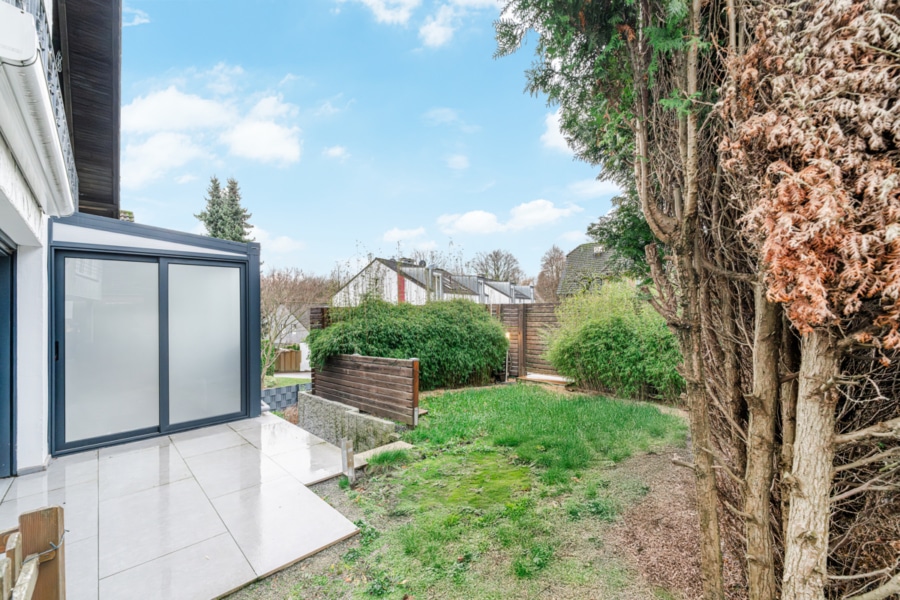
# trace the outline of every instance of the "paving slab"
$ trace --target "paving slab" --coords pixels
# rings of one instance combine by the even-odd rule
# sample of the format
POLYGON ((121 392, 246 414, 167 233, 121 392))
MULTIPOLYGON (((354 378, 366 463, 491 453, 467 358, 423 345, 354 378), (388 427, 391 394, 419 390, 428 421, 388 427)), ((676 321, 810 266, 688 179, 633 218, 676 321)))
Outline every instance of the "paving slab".
POLYGON ((53 459, 45 471, 0 481, 0 530, 17 525, 18 514, 53 504, 65 508, 67 593, 72 600, 117 600, 125 598, 202 600, 216 598, 288 566, 359 532, 356 526, 305 486, 340 474, 340 449, 276 416, 265 416, 53 459))

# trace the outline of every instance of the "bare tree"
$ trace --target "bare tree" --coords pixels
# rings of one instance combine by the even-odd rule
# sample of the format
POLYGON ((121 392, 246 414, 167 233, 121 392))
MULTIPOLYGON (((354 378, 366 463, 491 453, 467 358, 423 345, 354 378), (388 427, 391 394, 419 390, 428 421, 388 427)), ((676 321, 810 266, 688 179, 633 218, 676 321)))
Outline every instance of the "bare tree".
POLYGON ((501 249, 497 249, 487 253, 483 252, 477 253, 473 259, 467 265, 470 270, 491 280, 518 283, 525 275, 517 258, 510 252, 501 249))
POLYGON ((337 288, 336 280, 332 277, 309 274, 295 268, 274 269, 262 275, 260 279, 260 291, 262 384, 266 374, 274 365, 280 350, 279 346, 282 340, 297 324, 302 322, 303 314, 310 306, 327 302, 337 288))
POLYGON ((566 256, 562 249, 554 244, 543 256, 541 262, 541 270, 537 278, 536 292, 542 301, 555 303, 559 301, 558 294, 558 288, 563 275, 566 263, 566 256))

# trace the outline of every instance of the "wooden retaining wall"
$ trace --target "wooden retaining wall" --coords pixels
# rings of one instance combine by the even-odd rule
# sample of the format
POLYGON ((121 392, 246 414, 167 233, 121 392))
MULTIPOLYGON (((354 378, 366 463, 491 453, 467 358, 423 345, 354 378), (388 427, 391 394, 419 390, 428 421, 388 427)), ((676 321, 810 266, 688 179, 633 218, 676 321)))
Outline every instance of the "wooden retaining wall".
POLYGON ((398 421, 413 426, 417 426, 419 407, 419 359, 404 360, 354 355, 338 355, 329 359, 323 369, 312 371, 312 393, 317 396, 352 406, 370 414, 398 421))

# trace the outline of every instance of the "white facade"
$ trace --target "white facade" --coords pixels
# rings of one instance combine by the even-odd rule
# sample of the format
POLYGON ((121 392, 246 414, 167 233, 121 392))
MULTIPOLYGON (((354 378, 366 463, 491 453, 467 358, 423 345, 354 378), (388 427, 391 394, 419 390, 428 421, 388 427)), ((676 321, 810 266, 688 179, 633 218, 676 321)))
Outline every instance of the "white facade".
POLYGON ((332 300, 333 306, 345 307, 358 305, 365 296, 374 296, 392 303, 398 303, 402 297, 404 303, 420 305, 425 304, 428 299, 429 295, 423 286, 413 279, 400 275, 393 269, 377 259, 369 264, 335 294, 332 300))
POLYGON ((332 305, 342 307, 358 305, 365 295, 374 296, 392 303, 424 304, 430 300, 450 300, 463 299, 482 304, 534 304, 534 286, 519 286, 506 282, 495 282, 480 276, 455 276, 441 269, 384 259, 375 259, 359 272, 333 296, 332 305), (422 282, 429 282, 428 287, 422 282))

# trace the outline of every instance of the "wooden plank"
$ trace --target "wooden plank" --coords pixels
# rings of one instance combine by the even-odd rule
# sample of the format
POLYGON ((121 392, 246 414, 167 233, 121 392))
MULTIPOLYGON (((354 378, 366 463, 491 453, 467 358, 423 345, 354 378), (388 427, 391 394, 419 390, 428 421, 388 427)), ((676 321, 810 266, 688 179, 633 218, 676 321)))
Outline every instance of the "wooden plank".
POLYGON ((419 362, 417 358, 414 362, 413 375, 413 427, 418 426, 419 410, 419 362))
POLYGON ((15 584, 15 578, 12 573, 11 560, 5 556, 1 556, 0 559, 0 596, 4 599, 8 599, 15 584))
POLYGON ((411 409, 407 412, 402 412, 396 406, 386 406, 374 403, 372 400, 350 393, 338 390, 323 391, 319 395, 320 397, 350 405, 377 416, 381 416, 400 421, 408 424, 412 424, 412 414, 411 409))
MULTIPOLYGON (((31 600, 36 596, 39 600, 43 600, 45 597, 40 595, 37 591, 38 584, 40 583, 38 575, 40 563, 39 557, 35 554, 28 557, 25 562, 19 578, 17 581, 12 594, 12 600, 31 600)), ((57 598, 59 596, 48 596, 45 598, 57 598)))
POLYGON ((400 359, 359 355, 354 355, 342 354, 340 355, 335 355, 333 358, 341 360, 349 360, 357 363, 381 365, 392 367, 412 367, 412 359, 400 359))
POLYGON ((16 581, 21 570, 23 559, 23 550, 22 541, 20 533, 14 532, 8 539, 5 546, 5 555, 10 561, 12 573, 12 581, 16 581))
POLYGON ((391 375, 403 377, 411 377, 412 365, 403 367, 398 366, 376 365, 367 363, 350 361, 345 359, 329 359, 327 365, 332 365, 344 368, 382 374, 387 375, 391 375))
MULTIPOLYGON (((19 515, 19 527, 22 538, 22 551, 24 555, 39 554, 56 547, 56 551, 50 559, 42 563, 41 576, 34 590, 36 597, 42 600, 65 600, 66 595, 65 578, 64 518, 62 507, 54 506, 19 515)), ((23 566, 23 573, 27 570, 27 566, 23 566)))
POLYGON ((413 395, 411 391, 400 392, 400 391, 362 384, 344 379, 340 377, 331 377, 326 374, 321 374, 318 380, 318 388, 323 389, 329 388, 336 389, 345 389, 362 396, 371 396, 389 403, 412 407, 413 395))
POLYGON ((518 305, 518 336, 519 344, 517 348, 518 354, 518 366, 527 365, 526 350, 527 339, 526 335, 527 319, 526 321, 525 307, 522 305, 518 305))
POLYGON ((387 386, 393 385, 400 386, 404 385, 409 386, 411 379, 411 375, 407 377, 368 372, 361 373, 359 370, 335 366, 330 364, 323 370, 328 372, 333 373, 358 377, 363 377, 387 386))
POLYGON ((318 388, 317 395, 325 398, 327 394, 339 393, 348 394, 360 399, 373 405, 387 410, 403 412, 412 410, 412 400, 395 400, 378 395, 353 389, 342 386, 330 384, 323 384, 318 388))
POLYGON ((362 389, 372 388, 376 391, 388 393, 396 393, 401 397, 412 398, 412 385, 413 381, 412 377, 400 383, 395 382, 387 383, 378 380, 365 375, 349 374, 342 372, 336 372, 329 368, 319 373, 320 379, 327 379, 340 382, 346 382, 362 389))

